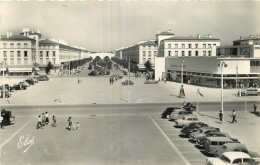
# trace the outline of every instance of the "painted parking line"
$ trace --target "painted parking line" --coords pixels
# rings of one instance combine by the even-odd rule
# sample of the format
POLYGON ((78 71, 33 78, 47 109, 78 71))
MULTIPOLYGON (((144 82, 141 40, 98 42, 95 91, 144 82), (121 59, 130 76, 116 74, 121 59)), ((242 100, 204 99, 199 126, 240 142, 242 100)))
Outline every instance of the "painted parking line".
POLYGON ((174 141, 176 140, 181 141, 186 141, 186 139, 169 139, 174 141))
POLYGON ((10 137, 2 144, 1 144, 0 148, 3 148, 11 139, 12 141, 12 137, 13 138, 23 129, 32 121, 35 119, 33 119, 27 122, 20 128, 10 137))
POLYGON ((166 134, 169 136, 176 136, 180 134, 178 133, 176 134, 166 134))
POLYGON ((179 146, 193 146, 195 145, 187 144, 184 145, 180 144, 182 145, 177 144, 179 145, 174 145, 178 147, 179 146))
POLYGON ((184 157, 177 147, 175 145, 163 131, 153 118, 150 116, 148 116, 152 121, 154 124, 159 130, 171 146, 176 152, 180 157, 187 165, 191 165, 189 162, 186 158, 187 157, 184 157))

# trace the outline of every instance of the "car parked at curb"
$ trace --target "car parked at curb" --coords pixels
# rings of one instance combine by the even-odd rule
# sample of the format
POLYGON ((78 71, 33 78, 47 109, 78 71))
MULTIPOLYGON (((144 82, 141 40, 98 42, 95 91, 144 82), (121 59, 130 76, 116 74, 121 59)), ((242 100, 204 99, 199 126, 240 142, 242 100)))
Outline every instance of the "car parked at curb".
POLYGON ((130 80, 126 80, 123 82, 122 83, 123 86, 130 85, 134 85, 134 83, 130 80))
POLYGON ((31 85, 34 85, 35 83, 33 79, 31 78, 29 78, 24 81, 31 85))
POLYGON ((209 126, 207 127, 203 127, 199 128, 196 132, 191 133, 190 136, 189 136, 191 140, 197 141, 197 139, 204 136, 210 132, 218 132, 220 131, 219 128, 211 127, 213 126, 209 126))
POLYGON ((246 94, 246 96, 251 95, 255 95, 260 96, 260 90, 257 88, 249 88, 241 90, 241 96, 245 96, 246 94))
POLYGON ((40 81, 48 81, 49 80, 48 76, 44 75, 41 75, 35 78, 39 79, 37 80, 40 81))
POLYGON ((19 83, 20 84, 15 84, 11 87, 13 91, 14 90, 26 90, 27 88, 28 87, 24 85, 19 83))
POLYGON ((220 157, 216 158, 207 158, 206 161, 206 165, 236 165, 254 163, 252 162, 258 163, 252 159, 249 154, 247 154, 243 152, 224 152, 220 157))
POLYGON ((208 133, 203 136, 201 136, 196 139, 196 143, 199 145, 204 146, 205 142, 206 142, 206 138, 209 137, 227 137, 231 139, 234 143, 239 143, 238 139, 232 138, 228 133, 220 132, 210 132, 208 133))
MULTIPOLYGON (((7 90, 5 90, 5 94, 5 98, 7 98, 11 97, 11 93, 7 90)), ((0 98, 3 98, 4 97, 3 94, 4 94, 3 90, 0 90, 0 98)))
POLYGON ((159 82, 160 81, 152 80, 148 80, 143 82, 145 83, 143 84, 158 84, 159 82))
POLYGON ((173 111, 180 109, 182 108, 179 107, 167 107, 166 110, 165 109, 161 115, 161 118, 169 118, 169 115, 171 115, 173 111))
POLYGON ((190 123, 195 122, 199 122, 199 118, 198 120, 197 116, 193 115, 187 115, 185 116, 181 119, 179 119, 175 120, 175 126, 178 127, 182 127, 186 126, 190 123))
POLYGON ((230 151, 235 152, 242 152, 246 153, 250 155, 250 154, 248 150, 244 144, 238 143, 228 143, 226 144, 225 144, 217 150, 216 156, 220 156, 221 155, 225 152, 232 152, 230 151))
POLYGON ((204 147, 205 147, 207 153, 210 154, 215 155, 217 152, 218 148, 222 147, 224 144, 229 143, 233 143, 233 142, 230 138, 226 137, 207 137, 206 140, 204 147))
POLYGON ((174 121, 180 119, 181 119, 185 116, 193 113, 189 112, 188 112, 184 110, 180 109, 179 109, 175 111, 170 115, 168 120, 170 121, 174 121))
POLYGON ((181 130, 181 134, 185 136, 189 137, 190 133, 197 131, 197 130, 202 127, 206 127, 209 126, 205 123, 201 122, 193 122, 195 123, 191 123, 186 126, 181 130))
POLYGON ((27 87, 30 87, 30 84, 24 81, 22 81, 20 82, 18 83, 27 87))

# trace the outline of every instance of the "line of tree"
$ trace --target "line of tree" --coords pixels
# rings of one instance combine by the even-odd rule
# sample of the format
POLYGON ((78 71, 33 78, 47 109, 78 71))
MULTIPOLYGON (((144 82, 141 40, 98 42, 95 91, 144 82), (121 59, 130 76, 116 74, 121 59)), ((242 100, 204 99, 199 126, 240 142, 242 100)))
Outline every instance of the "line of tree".
MULTIPOLYGON (((110 59, 119 65, 122 66, 127 69, 128 69, 129 65, 129 61, 126 59, 122 59, 115 57, 113 57, 110 59)), ((135 72, 135 74, 138 70, 139 69, 136 62, 132 61, 130 61, 130 72, 135 72)))
POLYGON ((109 75, 110 73, 110 69, 112 69, 112 63, 111 59, 107 56, 102 59, 98 56, 96 56, 94 60, 90 62, 88 69, 91 70, 93 70, 88 74, 92 76, 105 75, 109 75))
POLYGON ((78 67, 83 65, 87 63, 88 62, 92 61, 94 59, 91 57, 82 59, 71 61, 70 62, 69 66, 70 64, 70 70, 75 69, 78 67))

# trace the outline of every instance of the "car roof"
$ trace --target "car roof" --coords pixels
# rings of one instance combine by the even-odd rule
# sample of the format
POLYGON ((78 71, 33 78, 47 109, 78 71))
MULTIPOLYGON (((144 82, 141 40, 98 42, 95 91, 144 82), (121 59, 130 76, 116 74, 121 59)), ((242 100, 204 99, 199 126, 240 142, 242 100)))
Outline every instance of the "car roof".
POLYGON ((241 147, 242 149, 242 147, 246 148, 247 147, 243 144, 239 143, 226 143, 225 146, 227 146, 229 148, 237 147, 241 147))
POLYGON ((188 114, 190 115, 185 115, 185 118, 189 118, 192 117, 193 118, 197 118, 197 116, 192 114, 188 114))
POLYGON ((228 133, 222 132, 210 132, 207 134, 213 134, 224 135, 228 135, 228 133))
POLYGON ((228 141, 232 142, 232 140, 230 138, 226 137, 208 137, 206 138, 212 141, 228 141))
POLYGON ((207 126, 205 127, 204 127, 199 128, 203 131, 207 130, 216 129, 215 127, 207 126))
POLYGON ((225 152, 222 154, 229 158, 233 160, 237 158, 251 158, 250 155, 247 154, 243 152, 225 152))

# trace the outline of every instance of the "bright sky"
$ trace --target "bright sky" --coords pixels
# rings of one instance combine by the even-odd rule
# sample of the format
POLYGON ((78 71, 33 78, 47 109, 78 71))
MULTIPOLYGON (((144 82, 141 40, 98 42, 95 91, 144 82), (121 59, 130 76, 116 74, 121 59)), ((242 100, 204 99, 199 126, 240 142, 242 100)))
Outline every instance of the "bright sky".
POLYGON ((23 27, 27 27, 36 32, 38 28, 45 38, 54 38, 66 40, 69 44, 82 46, 91 51, 111 51, 124 46, 128 46, 142 40, 154 39, 158 28, 160 32, 170 29, 178 36, 187 36, 199 34, 204 35, 211 34, 213 37, 220 38, 222 45, 230 43, 241 36, 246 36, 260 34, 260 2, 186 2, 182 1, 172 2, 161 1, 115 2, 90 2, 0 2, 0 33, 13 32, 13 34, 21 32, 23 27))

